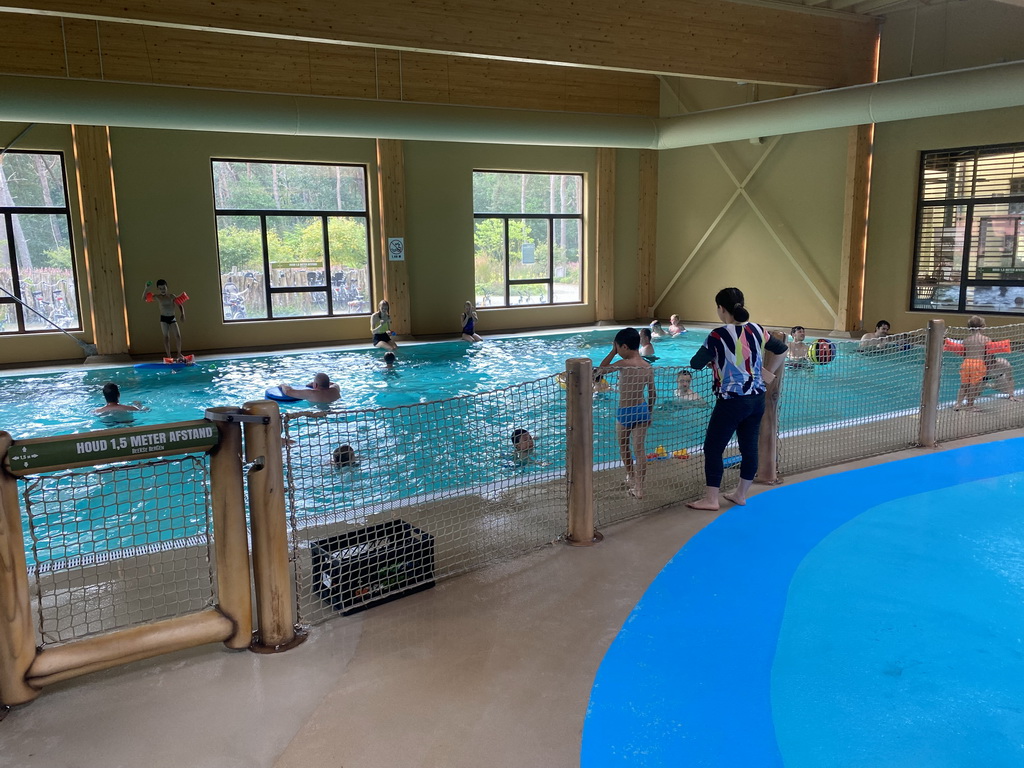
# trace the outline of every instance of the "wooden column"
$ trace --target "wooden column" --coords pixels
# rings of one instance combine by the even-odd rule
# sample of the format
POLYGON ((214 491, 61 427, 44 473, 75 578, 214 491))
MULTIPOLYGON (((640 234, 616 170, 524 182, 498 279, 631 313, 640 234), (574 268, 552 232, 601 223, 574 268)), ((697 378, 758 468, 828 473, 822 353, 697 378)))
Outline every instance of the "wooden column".
POLYGON ((842 327, 836 330, 855 331, 863 328, 863 296, 866 259, 866 234, 870 184, 873 125, 852 126, 848 132, 847 162, 839 292, 837 312, 838 322, 842 327))
POLYGON ((923 379, 921 404, 919 418, 919 429, 918 444, 924 447, 935 447, 937 443, 937 418, 940 390, 941 371, 945 336, 945 323, 940 318, 929 321, 927 335, 925 369, 923 379))
POLYGON ((614 322, 614 297, 615 242, 614 231, 616 167, 616 150, 612 148, 598 148, 596 154, 596 226, 595 259, 596 268, 595 318, 598 323, 614 322))
POLYGON ((639 189, 638 234, 637 243, 637 276, 636 317, 642 319, 650 319, 653 315, 656 244, 658 183, 658 153, 654 150, 640 150, 639 189))
MULTIPOLYGON (((38 695, 38 691, 27 684, 26 675, 36 656, 36 650, 30 601, 27 570, 17 480, 0 464, 0 705, 9 706, 29 702, 38 695)), ((4 460, 13 441, 9 433, 0 431, 0 461, 4 460)))
POLYGON ((76 125, 72 127, 77 184, 84 237, 84 254, 86 281, 90 298, 91 321, 98 355, 122 355, 128 353, 129 347, 126 313, 126 304, 116 211, 108 128, 104 126, 88 126, 76 125))
MULTIPOLYGON (((782 482, 778 476, 778 449, 779 405, 785 368, 784 364, 779 369, 773 381, 767 385, 765 401, 765 411, 761 422, 758 446, 758 468, 754 479, 756 483, 774 485, 782 482)), ((765 350, 765 368, 778 356, 774 353, 765 350)), ((771 336, 785 342, 787 333, 781 331, 772 331, 771 336)))
POLYGON ((383 298, 389 301, 392 320, 392 329, 398 336, 412 333, 407 270, 405 261, 392 261, 388 254, 388 238, 405 237, 406 217, 406 200, 403 145, 400 140, 377 140, 377 155, 381 242, 380 246, 381 272, 383 279, 383 298))
POLYGON ((574 546, 589 546, 602 540, 603 536, 594 528, 593 455, 593 362, 588 358, 576 358, 566 361, 566 469, 568 501, 567 543, 574 546))

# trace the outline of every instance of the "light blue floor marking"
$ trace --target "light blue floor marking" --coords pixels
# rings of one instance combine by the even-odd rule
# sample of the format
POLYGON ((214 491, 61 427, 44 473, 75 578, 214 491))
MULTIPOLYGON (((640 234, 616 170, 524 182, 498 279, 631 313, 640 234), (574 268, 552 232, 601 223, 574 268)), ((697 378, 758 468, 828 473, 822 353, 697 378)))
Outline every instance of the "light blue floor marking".
POLYGON ((721 516, 680 551, 658 576, 622 628, 597 673, 584 726, 581 766, 721 766, 727 768, 897 766, 1021 766, 1024 725, 1024 628, 1022 587, 1024 492, 1020 478, 978 482, 1024 471, 1024 440, 1017 439, 928 455, 774 489, 721 516), (932 717, 931 734, 919 733, 932 717), (884 630, 898 619, 899 632, 884 630), (945 763, 935 759, 936 750, 947 756, 945 763), (990 503, 999 514, 985 515, 990 503))

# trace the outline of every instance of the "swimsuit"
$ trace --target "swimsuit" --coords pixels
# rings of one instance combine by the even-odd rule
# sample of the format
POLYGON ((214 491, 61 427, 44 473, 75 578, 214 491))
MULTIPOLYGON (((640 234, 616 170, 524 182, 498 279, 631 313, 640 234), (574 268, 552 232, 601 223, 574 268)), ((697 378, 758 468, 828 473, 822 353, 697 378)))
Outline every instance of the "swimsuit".
POLYGON ((386 342, 390 344, 391 340, 389 332, 390 330, 390 318, 386 319, 382 317, 380 323, 377 327, 380 332, 374 332, 371 327, 372 335, 372 344, 376 344, 380 342, 386 342))
POLYGON ((623 428, 630 429, 641 425, 650 423, 650 409, 647 403, 645 402, 636 405, 618 408, 616 416, 618 422, 623 428))
POLYGON ((161 315, 159 320, 163 323, 168 324, 172 324, 176 323, 176 319, 174 315, 167 316, 165 315, 161 315))
POLYGON ((374 344, 382 342, 390 343, 391 340, 389 335, 385 333, 384 334, 374 333, 372 339, 372 343, 374 344))
POLYGON ((960 378, 962 384, 971 385, 976 385, 982 383, 987 372, 987 366, 984 360, 968 358, 963 361, 960 370, 960 378))
POLYGON ((463 334, 472 336, 474 333, 474 320, 472 316, 469 316, 462 330, 463 334))

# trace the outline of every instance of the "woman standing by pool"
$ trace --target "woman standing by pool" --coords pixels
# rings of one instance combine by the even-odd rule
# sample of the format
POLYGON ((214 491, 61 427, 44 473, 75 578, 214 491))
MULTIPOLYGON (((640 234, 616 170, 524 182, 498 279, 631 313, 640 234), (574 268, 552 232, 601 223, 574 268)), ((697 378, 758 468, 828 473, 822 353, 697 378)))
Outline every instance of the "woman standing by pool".
POLYGON ((740 480, 736 489, 723 497, 742 506, 757 470, 759 429, 765 406, 766 377, 770 382, 784 361, 787 344, 770 336, 762 326, 750 322, 742 292, 736 287, 722 289, 715 297, 717 315, 724 325, 713 330, 689 363, 695 371, 711 364, 714 375, 715 406, 708 424, 704 446, 706 487, 704 498, 687 504, 691 509, 718 510, 720 486, 724 471, 723 453, 730 439, 736 434, 741 456, 740 480), (766 372, 763 367, 762 349, 777 355, 766 372))

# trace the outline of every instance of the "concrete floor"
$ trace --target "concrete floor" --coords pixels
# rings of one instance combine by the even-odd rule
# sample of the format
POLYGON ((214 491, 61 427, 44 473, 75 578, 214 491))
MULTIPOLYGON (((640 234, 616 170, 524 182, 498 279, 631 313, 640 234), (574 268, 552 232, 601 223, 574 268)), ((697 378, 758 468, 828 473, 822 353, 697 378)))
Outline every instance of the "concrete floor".
MULTIPOLYGON (((680 506, 608 528, 603 543, 591 548, 547 547, 515 560, 440 583, 437 588, 313 627, 305 644, 283 654, 267 656, 209 646, 80 678, 48 688, 34 703, 12 709, 0 725, 0 767, 95 768, 190 766, 197 768, 305 768, 312 765, 350 768, 542 766, 556 768, 578 766, 581 729, 596 669, 623 622, 662 566, 716 514, 699 513, 680 506)), ((1024 435, 1023 429, 949 444, 942 448, 1024 435)), ((835 471, 918 454, 906 451, 839 467, 835 471)), ((828 472, 817 472, 786 479, 791 483, 828 472)))

